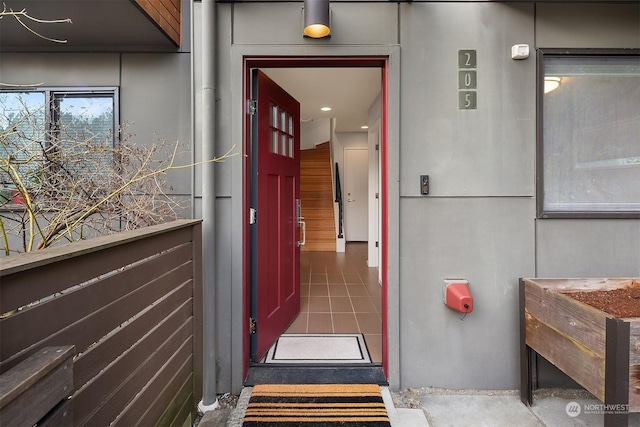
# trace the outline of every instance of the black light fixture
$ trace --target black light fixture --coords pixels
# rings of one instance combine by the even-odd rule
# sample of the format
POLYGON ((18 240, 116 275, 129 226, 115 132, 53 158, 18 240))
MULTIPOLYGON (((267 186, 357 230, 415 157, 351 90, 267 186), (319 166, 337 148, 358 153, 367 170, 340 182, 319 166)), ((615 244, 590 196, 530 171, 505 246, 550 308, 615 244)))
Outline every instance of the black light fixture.
POLYGON ((329 0, 304 0, 304 35, 313 38, 321 38, 329 36, 331 30, 330 27, 330 11, 329 0))

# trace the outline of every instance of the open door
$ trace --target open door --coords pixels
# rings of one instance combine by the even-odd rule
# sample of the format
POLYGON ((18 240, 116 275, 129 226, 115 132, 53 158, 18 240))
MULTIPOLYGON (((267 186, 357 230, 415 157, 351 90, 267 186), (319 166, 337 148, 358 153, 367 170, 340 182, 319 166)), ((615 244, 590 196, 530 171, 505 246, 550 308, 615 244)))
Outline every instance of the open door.
POLYGON ((299 209, 300 177, 300 105, 297 101, 259 70, 255 69, 252 73, 252 103, 254 107, 252 119, 252 154, 251 205, 252 211, 251 232, 251 317, 255 327, 251 339, 251 359, 257 363, 300 312, 300 275, 299 264, 301 239, 299 209))

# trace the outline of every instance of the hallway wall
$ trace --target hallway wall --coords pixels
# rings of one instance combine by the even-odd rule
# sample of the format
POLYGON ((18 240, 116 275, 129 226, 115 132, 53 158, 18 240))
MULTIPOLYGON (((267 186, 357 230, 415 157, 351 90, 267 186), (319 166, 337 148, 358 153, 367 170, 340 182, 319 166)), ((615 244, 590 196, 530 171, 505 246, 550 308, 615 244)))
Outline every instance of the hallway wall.
POLYGON ((331 119, 327 118, 315 118, 310 120, 301 122, 301 139, 300 146, 301 150, 312 149, 317 145, 325 142, 330 141, 331 133, 331 119))

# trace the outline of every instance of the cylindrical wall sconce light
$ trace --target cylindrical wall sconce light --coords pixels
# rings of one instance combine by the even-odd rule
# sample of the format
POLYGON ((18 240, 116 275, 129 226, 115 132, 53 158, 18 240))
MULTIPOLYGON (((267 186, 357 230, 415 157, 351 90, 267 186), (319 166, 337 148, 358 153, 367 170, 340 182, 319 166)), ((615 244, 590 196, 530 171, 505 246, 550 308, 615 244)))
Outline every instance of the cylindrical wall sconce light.
POLYGON ((330 33, 330 11, 329 0, 304 0, 304 34, 309 37, 316 38, 322 38, 328 36, 330 33))

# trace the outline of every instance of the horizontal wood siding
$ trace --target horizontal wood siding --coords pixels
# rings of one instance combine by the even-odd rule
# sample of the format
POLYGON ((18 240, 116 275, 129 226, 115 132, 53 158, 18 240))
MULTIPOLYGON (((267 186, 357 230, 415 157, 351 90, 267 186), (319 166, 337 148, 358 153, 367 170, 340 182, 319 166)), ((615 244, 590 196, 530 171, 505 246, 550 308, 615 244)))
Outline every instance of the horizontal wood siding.
POLYGON ((177 46, 181 46, 181 24, 182 20, 181 13, 181 0, 133 0, 147 15, 177 46))
POLYGON ((201 226, 199 221, 180 220, 169 224, 94 239, 3 259, 0 275, 0 292, 3 317, 0 321, 0 372, 6 371, 45 346, 75 345, 77 351, 73 367, 73 425, 152 425, 163 419, 162 425, 181 425, 194 414, 202 392, 202 277, 201 226))

